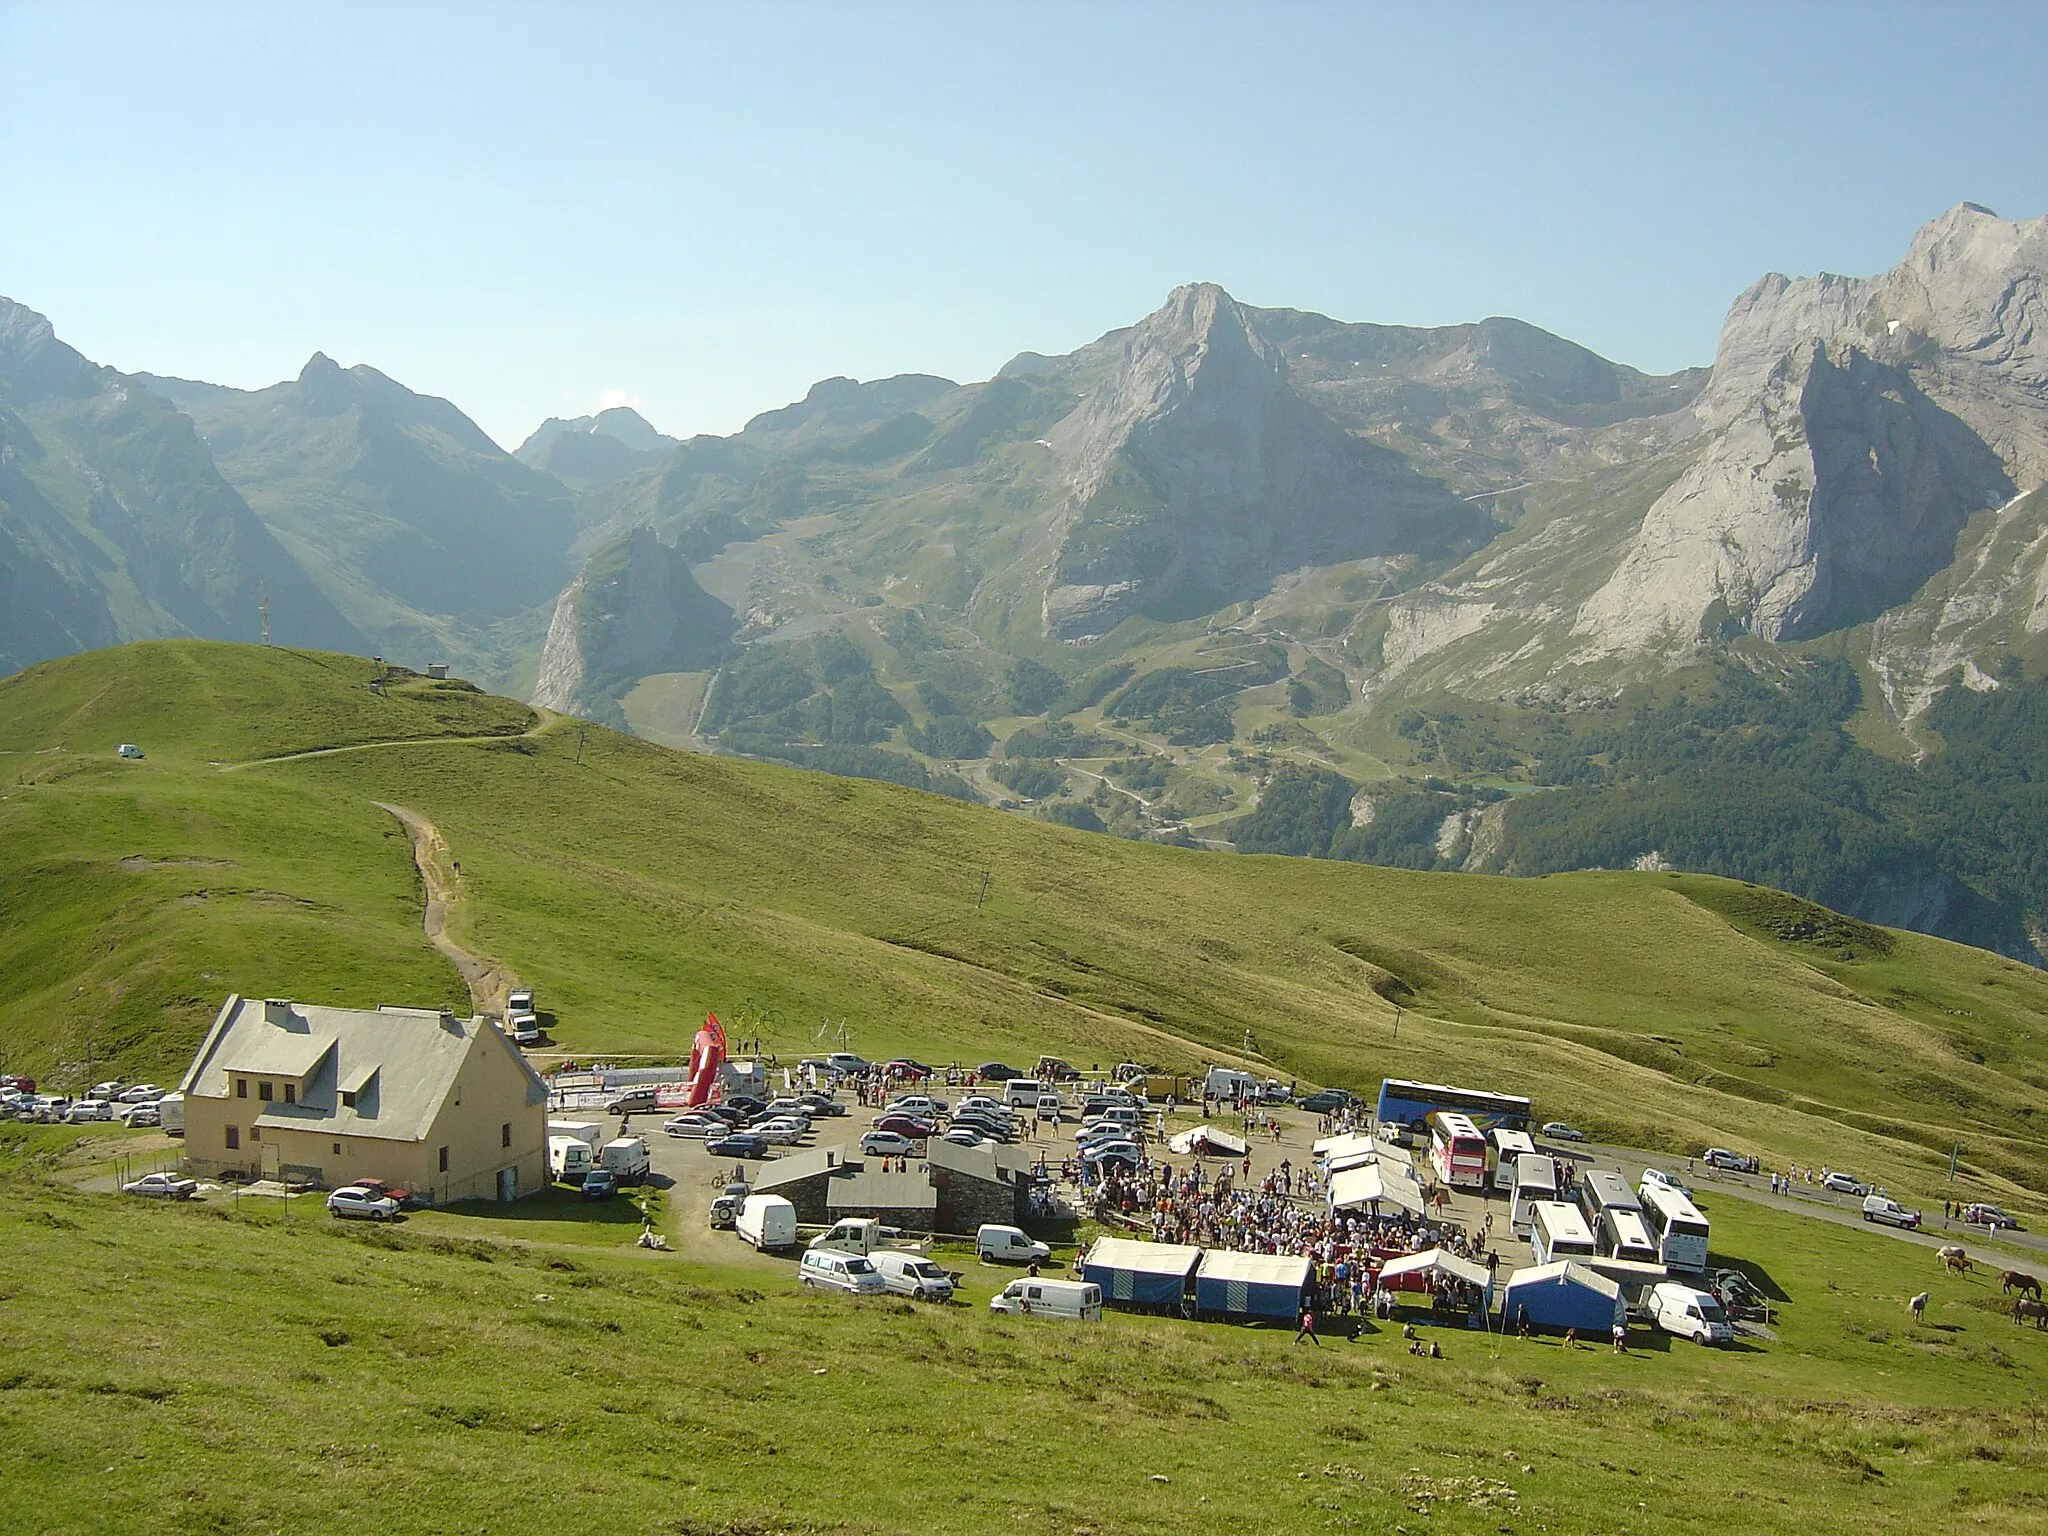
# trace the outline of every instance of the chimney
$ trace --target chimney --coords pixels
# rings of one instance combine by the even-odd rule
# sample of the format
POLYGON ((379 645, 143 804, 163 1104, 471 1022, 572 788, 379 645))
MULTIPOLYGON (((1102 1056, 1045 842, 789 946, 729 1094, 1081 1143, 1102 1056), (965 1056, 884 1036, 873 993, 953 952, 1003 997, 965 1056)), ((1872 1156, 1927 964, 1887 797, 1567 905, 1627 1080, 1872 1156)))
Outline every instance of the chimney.
POLYGON ((290 999, 270 998, 264 1001, 263 1007, 265 1022, 280 1026, 288 1024, 291 1018, 292 1008, 290 999))
POLYGON ((829 1169, 835 1165, 835 1154, 832 1150, 828 1149, 826 1153, 826 1167, 829 1169))

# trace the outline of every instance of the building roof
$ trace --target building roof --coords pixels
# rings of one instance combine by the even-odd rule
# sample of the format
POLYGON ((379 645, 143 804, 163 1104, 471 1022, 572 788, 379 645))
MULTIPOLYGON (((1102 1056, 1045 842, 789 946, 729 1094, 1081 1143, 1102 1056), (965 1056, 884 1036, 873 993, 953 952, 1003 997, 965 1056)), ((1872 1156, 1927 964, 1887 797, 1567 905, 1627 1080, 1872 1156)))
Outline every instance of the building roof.
POLYGON ((1006 1183, 1021 1175, 1028 1177, 1037 1155, 1027 1147, 985 1143, 974 1147, 964 1147, 935 1137, 928 1141, 924 1161, 932 1167, 994 1183, 1006 1183))
POLYGON ((751 1182, 755 1192, 764 1192, 843 1168, 858 1170, 862 1165, 860 1154, 843 1146, 811 1148, 770 1159, 763 1164, 751 1182))
POLYGON ((1197 1272, 1198 1279, 1300 1288, 1309 1282, 1312 1261, 1300 1255, 1271 1255, 1219 1250, 1210 1250, 1203 1253, 1197 1272))
POLYGON ((850 1175, 832 1178, 828 1181, 826 1195, 828 1209, 858 1212, 870 1211, 936 1210, 937 1192, 924 1171, 896 1172, 863 1169, 850 1175))
POLYGON ((1201 1250, 1196 1247, 1100 1236, 1089 1249, 1083 1263, 1084 1269, 1103 1268, 1184 1278, 1194 1270, 1202 1255, 1201 1250))
POLYGON ((415 1142, 427 1136, 463 1064, 476 1049, 504 1049, 525 1075, 527 1105, 545 1104, 547 1087, 507 1038, 481 1018, 465 1020, 434 1010, 387 1007, 359 1010, 229 996, 179 1086, 188 1097, 228 1098, 234 1076, 270 1078, 297 1084, 295 1103, 249 1101, 257 1126, 415 1142), (342 1103, 344 1091, 356 1095, 354 1106, 342 1103))

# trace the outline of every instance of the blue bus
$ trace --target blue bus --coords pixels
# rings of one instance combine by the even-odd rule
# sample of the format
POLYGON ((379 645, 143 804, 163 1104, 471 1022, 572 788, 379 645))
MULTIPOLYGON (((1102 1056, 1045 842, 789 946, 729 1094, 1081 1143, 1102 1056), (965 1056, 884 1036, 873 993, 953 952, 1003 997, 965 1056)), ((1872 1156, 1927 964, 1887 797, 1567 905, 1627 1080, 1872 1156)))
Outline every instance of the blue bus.
POLYGON ((1387 1078, 1381 1085, 1375 1114, 1380 1124, 1411 1132, 1435 1112, 1454 1112, 1470 1118, 1481 1133, 1504 1129, 1528 1132, 1532 1119, 1532 1103, 1528 1097, 1387 1078))

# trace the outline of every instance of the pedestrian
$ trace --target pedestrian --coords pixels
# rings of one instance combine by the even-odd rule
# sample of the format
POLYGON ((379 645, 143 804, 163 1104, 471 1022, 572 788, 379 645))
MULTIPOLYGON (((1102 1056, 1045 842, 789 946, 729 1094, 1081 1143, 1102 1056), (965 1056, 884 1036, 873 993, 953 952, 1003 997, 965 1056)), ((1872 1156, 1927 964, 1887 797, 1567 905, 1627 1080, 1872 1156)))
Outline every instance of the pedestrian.
POLYGON ((1624 1322, 1617 1320, 1614 1325, 1612 1332, 1614 1353, 1623 1354, 1627 1353, 1626 1336, 1626 1327, 1624 1322))
POLYGON ((1566 1329, 1564 1341, 1565 1347, 1576 1350, 1580 1347, 1575 1327, 1566 1329))
POLYGON ((1297 1345, 1305 1338, 1316 1347, 1320 1347, 1316 1332, 1316 1319, 1312 1307, 1305 1306, 1301 1314, 1299 1330, 1292 1343, 1297 1345))

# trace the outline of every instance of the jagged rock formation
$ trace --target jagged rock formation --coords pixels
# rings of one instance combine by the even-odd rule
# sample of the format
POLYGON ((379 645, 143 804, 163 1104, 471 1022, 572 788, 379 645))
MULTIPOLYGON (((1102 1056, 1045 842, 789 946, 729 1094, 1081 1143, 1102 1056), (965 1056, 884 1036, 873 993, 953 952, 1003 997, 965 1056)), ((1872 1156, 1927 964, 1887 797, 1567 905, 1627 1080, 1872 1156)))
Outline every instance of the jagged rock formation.
POLYGON ((1289 388, 1282 358, 1223 289, 1204 283, 1180 289, 1124 339, 1119 367, 1048 438, 1067 465, 1068 498, 1055 572, 1044 599, 1045 629, 1061 638, 1101 633, 1132 612, 1187 616, 1264 587, 1282 569, 1381 554, 1444 550, 1482 535, 1487 519, 1443 487, 1412 472, 1394 453, 1353 437, 1289 388))
POLYGON ((592 416, 547 419, 517 449, 514 456, 522 462, 549 473, 574 488, 589 488, 608 484, 648 465, 659 464, 679 445, 679 440, 662 434, 631 407, 610 407, 592 416))
POLYGON ((1727 317, 1710 383, 1696 407, 1703 443, 1692 463, 1650 509, 1613 578, 1578 612, 1578 627, 1598 652, 1626 653, 1673 641, 1683 646, 1722 623, 1774 640, 1798 639, 1867 620, 1903 601, 1954 558, 1956 539, 1970 516, 2041 483, 2048 468, 2048 218, 2013 224, 1965 203, 1920 230, 1901 265, 1874 279, 1766 277, 1738 299, 1727 317))
POLYGON ((548 708, 609 718, 617 713, 617 699, 642 676, 716 666, 728 647, 736 628, 730 609, 701 589, 681 551, 661 543, 651 528, 641 527, 597 550, 555 604, 531 701, 548 708))

